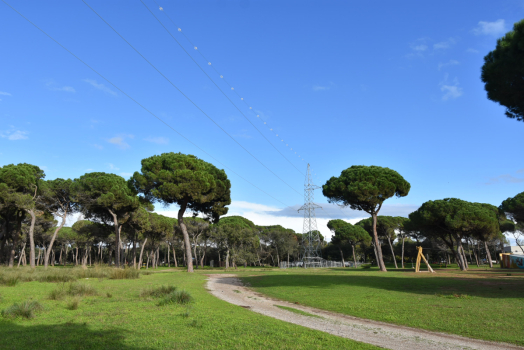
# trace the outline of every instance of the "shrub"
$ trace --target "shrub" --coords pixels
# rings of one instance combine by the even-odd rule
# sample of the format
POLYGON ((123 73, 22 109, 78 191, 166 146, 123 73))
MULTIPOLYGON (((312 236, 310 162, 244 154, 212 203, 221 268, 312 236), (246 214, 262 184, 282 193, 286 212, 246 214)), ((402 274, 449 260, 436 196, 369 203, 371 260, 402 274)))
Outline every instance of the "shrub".
POLYGON ((56 273, 52 274, 44 274, 35 278, 40 282, 68 282, 73 281, 77 279, 76 276, 68 274, 62 273, 56 273))
POLYGON ((84 284, 76 284, 70 283, 68 292, 66 293, 72 296, 93 296, 98 294, 98 293, 95 288, 90 285, 84 284))
POLYGON ((34 313, 43 309, 43 307, 36 301, 26 301, 19 304, 15 303, 10 307, 6 309, 2 310, 1 315, 5 318, 15 319, 16 318, 21 317, 29 319, 34 317, 34 313))
POLYGON ((189 294, 189 292, 183 290, 181 291, 175 291, 167 295, 158 302, 157 306, 162 306, 170 304, 187 304, 192 302, 193 301, 193 297, 189 294))
POLYGON ((66 293, 66 292, 64 289, 63 284, 62 286, 55 290, 51 291, 48 298, 51 300, 61 300, 65 297, 66 293))
POLYGON ((66 306, 67 309, 72 310, 77 310, 80 302, 80 298, 78 297, 72 297, 68 302, 66 306))
POLYGON ((164 286, 165 285, 155 288, 152 287, 142 290, 140 294, 140 297, 162 297, 176 291, 177 287, 170 285, 164 286))
POLYGON ((141 274, 146 275, 150 275, 154 272, 148 271, 144 271, 142 272, 141 273, 141 274))
POLYGON ((112 294, 108 292, 107 291, 106 295, 108 298, 112 298, 112 294))
POLYGON ((123 269, 115 268, 110 273, 109 278, 112 279, 135 279, 139 278, 140 274, 138 270, 130 268, 123 269))
POLYGON ((371 264, 363 264, 360 266, 364 269, 370 269, 371 268, 371 264))
POLYGON ((20 276, 19 275, 16 275, 12 276, 8 276, 3 280, 3 284, 7 285, 8 286, 16 286, 20 280, 20 276))

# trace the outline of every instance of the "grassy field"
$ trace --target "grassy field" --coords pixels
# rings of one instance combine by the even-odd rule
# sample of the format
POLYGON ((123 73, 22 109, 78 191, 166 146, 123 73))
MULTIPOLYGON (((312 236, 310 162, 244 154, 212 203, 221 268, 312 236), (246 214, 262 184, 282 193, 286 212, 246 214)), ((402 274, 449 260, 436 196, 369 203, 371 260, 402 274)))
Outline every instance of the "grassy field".
POLYGON ((462 272, 452 268, 437 270, 436 274, 423 273, 415 274, 413 270, 380 272, 375 269, 298 269, 276 270, 258 273, 242 273, 242 279, 261 293, 277 298, 327 310, 365 318, 430 330, 456 334, 469 337, 524 345, 524 271, 478 268, 474 267, 469 272, 462 272))
POLYGON ((205 289, 205 270, 190 275, 180 270, 164 270, 148 275, 142 275, 137 279, 111 279, 119 276, 106 270, 96 272, 93 268, 85 272, 69 268, 55 268, 45 272, 39 267, 36 271, 0 269, 0 310, 6 310, 14 304, 30 300, 39 302, 44 309, 35 312, 34 319, 0 317, 0 349, 223 349, 377 349, 376 347, 341 338, 269 318, 237 306, 231 305, 212 296, 205 289), (185 305, 170 304, 159 307, 160 299, 154 297, 153 289, 162 285, 188 291, 195 301, 185 305), (44 282, 49 280, 58 280, 66 282, 44 282))

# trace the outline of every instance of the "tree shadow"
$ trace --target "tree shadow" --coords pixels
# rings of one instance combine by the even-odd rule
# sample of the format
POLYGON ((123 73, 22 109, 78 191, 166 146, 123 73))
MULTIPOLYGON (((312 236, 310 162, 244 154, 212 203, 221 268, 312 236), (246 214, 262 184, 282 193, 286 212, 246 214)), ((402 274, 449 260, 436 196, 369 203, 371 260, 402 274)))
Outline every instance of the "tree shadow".
POLYGON ((263 288, 280 287, 316 289, 323 289, 322 293, 328 293, 333 287, 344 286, 364 287, 374 289, 428 295, 440 294, 444 295, 455 294, 465 294, 472 296, 487 298, 523 298, 522 290, 524 290, 524 279, 521 274, 514 274, 497 278, 491 275, 485 278, 469 277, 465 274, 461 275, 448 274, 444 276, 438 274, 416 274, 412 272, 405 272, 404 276, 396 274, 394 275, 377 271, 366 271, 370 274, 364 275, 359 270, 345 274, 300 274, 270 275, 242 277, 242 282, 260 289, 263 293, 263 288))
POLYGON ((92 330, 85 324, 66 323, 51 325, 23 325, 3 320, 0 323, 0 329, 1 349, 65 349, 113 349, 136 350, 147 350, 152 348, 128 345, 124 343, 128 331, 115 328, 110 328, 102 330, 92 330))

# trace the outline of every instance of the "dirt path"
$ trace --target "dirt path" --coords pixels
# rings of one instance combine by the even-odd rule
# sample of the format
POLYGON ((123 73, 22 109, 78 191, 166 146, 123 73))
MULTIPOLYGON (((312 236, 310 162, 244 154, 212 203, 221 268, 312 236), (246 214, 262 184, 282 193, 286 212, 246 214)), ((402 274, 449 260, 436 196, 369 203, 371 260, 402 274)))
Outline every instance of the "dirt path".
POLYGON ((417 350, 421 349, 434 350, 457 349, 508 350, 513 349, 523 350, 524 348, 512 344, 490 342, 412 328, 363 319, 308 307, 270 298, 246 288, 235 275, 209 275, 207 287, 214 296, 233 304, 247 308, 255 312, 281 320, 343 337, 389 349, 408 350, 417 350), (306 316, 282 309, 274 305, 294 308, 316 316, 306 316))

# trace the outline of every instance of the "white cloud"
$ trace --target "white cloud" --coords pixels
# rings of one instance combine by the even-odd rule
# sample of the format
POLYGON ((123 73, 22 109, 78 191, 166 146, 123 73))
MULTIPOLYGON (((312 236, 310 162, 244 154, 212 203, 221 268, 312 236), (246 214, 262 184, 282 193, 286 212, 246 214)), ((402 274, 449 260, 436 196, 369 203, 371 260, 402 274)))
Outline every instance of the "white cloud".
POLYGON ((522 169, 520 169, 515 172, 517 173, 524 173, 524 168, 522 169))
POLYGON ((423 52, 421 51, 426 51, 428 47, 427 45, 421 44, 422 45, 418 45, 412 46, 412 48, 414 51, 423 52))
POLYGON ((88 79, 84 79, 83 81, 88 83, 94 87, 100 90, 115 96, 118 94, 116 92, 110 89, 103 84, 99 84, 95 81, 97 80, 88 79))
POLYGON ((0 91, 0 95, 8 96, 12 96, 10 93, 6 92, 0 91))
POLYGON ((146 141, 158 144, 167 144, 169 143, 169 139, 165 137, 149 137, 144 139, 146 141))
POLYGON ((52 90, 57 91, 62 91, 75 93, 77 91, 72 87, 68 86, 64 86, 60 88, 52 88, 52 90))
POLYGON ((96 149, 102 150, 103 148, 103 146, 97 144, 93 144, 93 147, 98 148, 96 149))
POLYGON ((455 60, 451 60, 446 63, 439 63, 438 66, 438 70, 442 70, 440 69, 447 66, 458 65, 459 63, 459 62, 455 60))
POLYGON ((448 40, 434 44, 433 47, 434 50, 441 50, 450 48, 452 45, 456 43, 455 39, 451 38, 448 39, 448 40))
POLYGON ((459 82, 457 78, 454 78, 452 83, 451 84, 448 80, 448 75, 446 72, 443 82, 440 83, 440 88, 443 93, 444 91, 444 95, 442 96, 442 100, 446 101, 450 99, 455 99, 459 97, 463 94, 463 89, 459 86, 459 82))
MULTIPOLYGON (((509 174, 504 174, 490 179, 486 184, 488 185, 501 182, 506 183, 520 183, 524 182, 524 178, 518 178, 513 176, 509 174)), ((519 173, 519 171, 516 172, 519 173)))
POLYGON ((7 138, 7 139, 12 141, 28 139, 28 135, 27 137, 28 132, 24 131, 11 129, 12 130, 10 130, 0 133, 0 136, 3 138, 7 138))
POLYGON ((499 19, 493 22, 479 21, 477 27, 473 29, 473 34, 478 35, 501 36, 507 32, 505 23, 505 19, 499 19))
POLYGON ((471 48, 469 48, 465 51, 468 53, 475 53, 473 54, 479 53, 479 51, 475 49, 471 48))
POLYGON ((441 87, 441 91, 445 93, 444 94, 441 99, 445 101, 449 99, 454 99, 459 97, 463 94, 463 90, 461 87, 454 85, 442 85, 441 87))
POLYGON ((314 86, 312 87, 313 91, 321 91, 328 90, 331 88, 327 86, 314 86))
POLYGON ((124 140, 127 138, 134 138, 134 136, 132 135, 118 135, 120 136, 116 136, 107 140, 109 143, 117 145, 120 149, 125 149, 130 148, 130 145, 124 140))
POLYGON ((109 163, 108 162, 108 166, 110 170, 119 170, 119 168, 115 166, 113 165, 115 164, 109 163))

